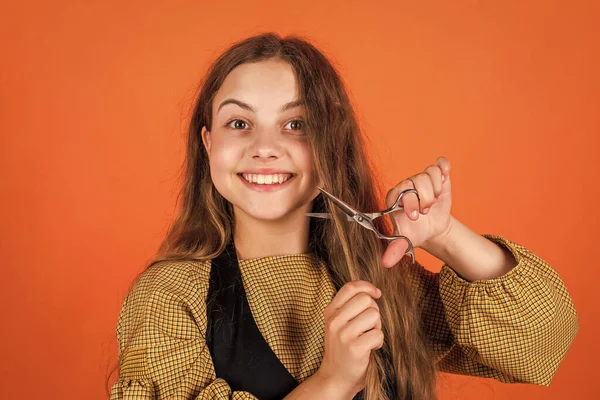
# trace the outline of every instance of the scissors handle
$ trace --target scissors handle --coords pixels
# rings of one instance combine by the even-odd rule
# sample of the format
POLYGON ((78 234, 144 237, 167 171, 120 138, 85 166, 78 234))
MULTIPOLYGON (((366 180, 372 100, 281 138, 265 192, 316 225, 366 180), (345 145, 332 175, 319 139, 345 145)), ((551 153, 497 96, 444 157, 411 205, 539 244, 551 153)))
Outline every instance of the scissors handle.
MULTIPOLYGON (((418 193, 416 189, 408 189, 401 192, 392 206, 380 212, 371 213, 369 216, 372 220, 397 211, 403 210, 404 206, 399 204, 403 196, 409 193, 415 193, 419 199, 418 193)), ((415 254, 414 247, 412 243, 408 237, 402 235, 398 235, 388 236, 382 234, 374 228, 375 233, 377 234, 378 238, 386 240, 391 242, 395 240, 402 239, 408 243, 408 247, 405 253, 410 255, 413 265, 415 261, 415 254)))
POLYGON ((414 193, 418 196, 416 197, 419 198, 418 193, 416 189, 408 189, 403 191, 398 195, 398 196, 394 204, 390 207, 380 212, 371 213, 370 217, 372 218, 370 219, 375 219, 380 217, 391 213, 396 211, 403 210, 404 206, 403 205, 399 205, 400 201, 405 194, 410 193, 414 193))
POLYGON ((378 230, 373 231, 377 234, 378 238, 390 241, 390 242, 396 240, 401 239, 405 240, 408 244, 408 247, 404 254, 408 254, 411 256, 411 260, 414 265, 415 261, 415 254, 414 247, 412 243, 408 237, 402 235, 398 235, 388 236, 381 234, 378 230))

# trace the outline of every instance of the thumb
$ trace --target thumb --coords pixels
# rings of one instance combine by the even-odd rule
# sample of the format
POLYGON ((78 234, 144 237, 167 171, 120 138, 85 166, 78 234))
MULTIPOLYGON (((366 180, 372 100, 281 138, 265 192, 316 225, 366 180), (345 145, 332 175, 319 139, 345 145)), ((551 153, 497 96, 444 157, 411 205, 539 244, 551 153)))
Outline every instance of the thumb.
POLYGON ((390 268, 394 266, 401 260, 405 253, 408 248, 408 244, 406 240, 394 240, 389 243, 383 255, 381 265, 385 268, 390 268))

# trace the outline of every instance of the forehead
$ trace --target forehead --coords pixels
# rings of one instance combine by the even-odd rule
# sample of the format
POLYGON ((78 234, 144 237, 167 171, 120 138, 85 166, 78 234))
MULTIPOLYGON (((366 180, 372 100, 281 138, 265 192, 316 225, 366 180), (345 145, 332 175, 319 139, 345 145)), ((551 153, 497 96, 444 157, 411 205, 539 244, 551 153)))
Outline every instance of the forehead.
POLYGON ((271 59, 258 62, 241 64, 232 70, 226 78, 215 97, 214 106, 218 105, 221 101, 231 98, 245 102, 259 109, 263 107, 281 107, 281 105, 297 99, 297 85, 294 71, 290 64, 284 61, 276 59, 271 59))

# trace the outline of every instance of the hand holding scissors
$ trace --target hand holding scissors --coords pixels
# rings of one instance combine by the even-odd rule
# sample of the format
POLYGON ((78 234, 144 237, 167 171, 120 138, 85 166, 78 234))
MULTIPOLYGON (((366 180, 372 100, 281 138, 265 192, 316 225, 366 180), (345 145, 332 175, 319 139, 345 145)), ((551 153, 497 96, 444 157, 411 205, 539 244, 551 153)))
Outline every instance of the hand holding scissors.
MULTIPOLYGON (((320 188, 321 192, 332 200, 336 206, 346 213, 349 219, 374 232, 380 238, 390 242, 383 256, 382 263, 383 267, 390 267, 396 264, 405 254, 409 254, 414 262, 414 247, 421 247, 427 251, 432 246, 439 246, 451 229, 451 200, 450 163, 445 157, 438 157, 435 165, 431 165, 422 172, 402 181, 391 189, 386 196, 386 204, 390 207, 384 211, 373 213, 364 213, 356 210, 341 200, 320 188), (394 227, 394 236, 386 236, 377 231, 372 221, 377 218, 387 214, 391 216, 394 227)), ((308 216, 331 218, 327 213, 307 213, 308 216)))
MULTIPOLYGON (((411 189, 405 190, 399 194, 394 204, 387 209, 380 212, 368 213, 363 213, 355 209, 340 199, 334 196, 321 187, 317 188, 339 208, 346 213, 348 220, 352 220, 369 230, 374 231, 378 238, 390 241, 401 239, 407 240, 408 247, 406 254, 410 254, 413 264, 415 260, 414 249, 411 241, 405 236, 401 235, 387 236, 381 233, 374 225, 373 220, 396 211, 403 210, 403 207, 399 205, 401 198, 407 193, 414 193, 418 195, 416 189, 411 189)), ((331 218, 331 213, 306 213, 306 216, 324 218, 331 218)))

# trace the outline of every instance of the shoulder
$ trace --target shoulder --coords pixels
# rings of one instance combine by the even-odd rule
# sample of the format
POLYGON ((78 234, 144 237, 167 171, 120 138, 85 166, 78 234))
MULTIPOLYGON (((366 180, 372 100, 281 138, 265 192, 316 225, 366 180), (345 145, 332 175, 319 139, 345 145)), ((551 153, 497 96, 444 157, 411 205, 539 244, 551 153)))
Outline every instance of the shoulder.
POLYGON ((197 308, 204 302, 208 286, 210 271, 210 260, 196 261, 183 261, 163 260, 150 265, 137 279, 129 291, 125 301, 128 307, 137 309, 150 307, 154 308, 158 307, 163 308, 170 305, 183 304, 197 308))
POLYGON ((206 298, 211 262, 207 261, 163 261, 157 262, 148 267, 138 278, 129 291, 123 303, 117 327, 117 335, 122 346, 132 340, 138 345, 146 345, 153 342, 159 335, 166 335, 172 338, 186 339, 198 336, 198 329, 202 327, 205 319, 206 298))
POLYGON ((154 263, 147 268, 140 276, 134 286, 134 288, 145 288, 153 290, 161 290, 169 292, 179 292, 186 289, 190 285, 195 285, 201 283, 204 277, 208 277, 210 273, 210 260, 196 261, 192 260, 188 261, 168 260, 162 260, 154 263))

